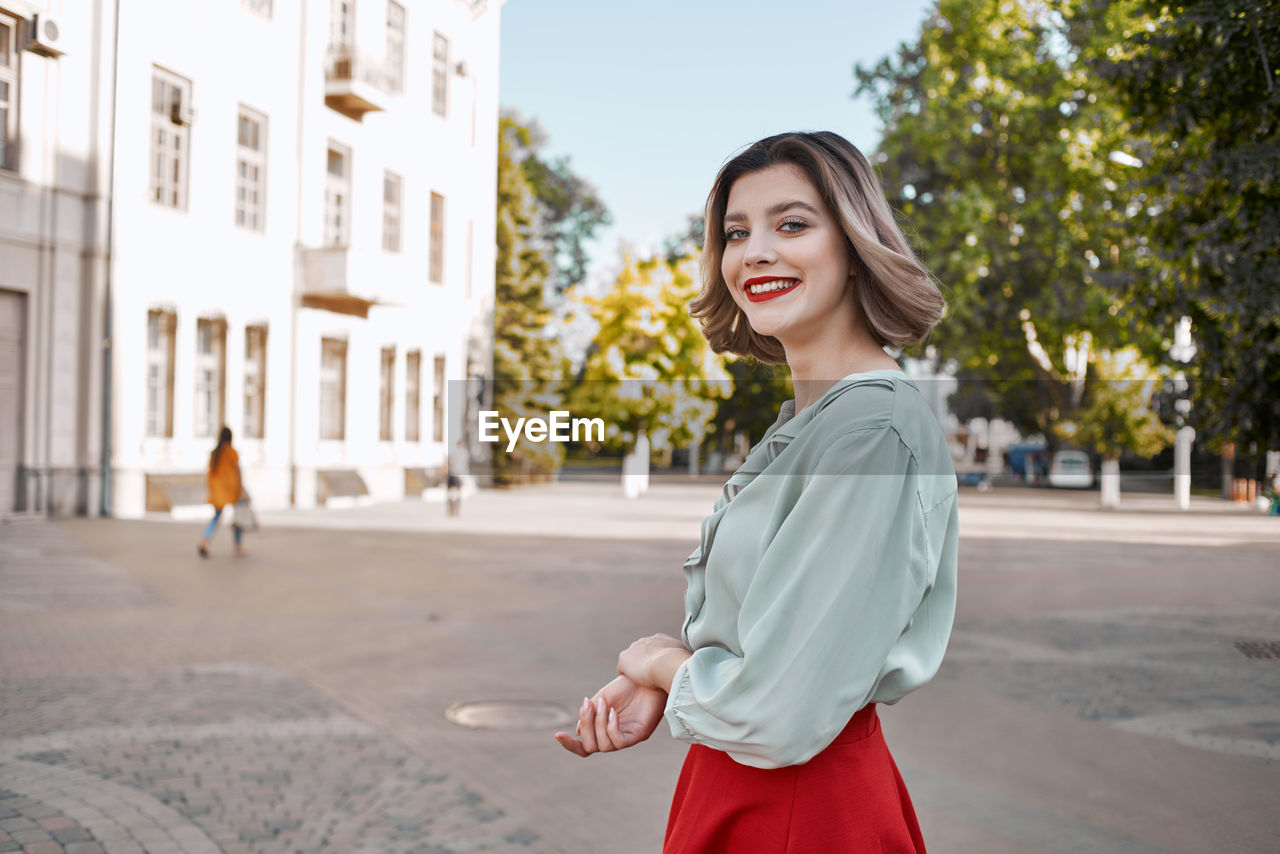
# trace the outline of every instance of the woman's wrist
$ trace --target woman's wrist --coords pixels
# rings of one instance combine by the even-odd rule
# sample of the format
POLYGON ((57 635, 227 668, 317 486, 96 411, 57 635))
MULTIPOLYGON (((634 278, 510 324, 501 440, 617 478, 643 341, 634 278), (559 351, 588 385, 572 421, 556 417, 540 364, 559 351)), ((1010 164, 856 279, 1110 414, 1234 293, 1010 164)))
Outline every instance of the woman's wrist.
POLYGON ((678 668, 693 654, 688 650, 683 648, 668 648, 655 655, 649 670, 651 686, 670 694, 678 668))
POLYGON ((618 672, 629 677, 639 686, 669 692, 679 666, 692 654, 679 639, 660 634, 638 639, 619 655, 618 672))

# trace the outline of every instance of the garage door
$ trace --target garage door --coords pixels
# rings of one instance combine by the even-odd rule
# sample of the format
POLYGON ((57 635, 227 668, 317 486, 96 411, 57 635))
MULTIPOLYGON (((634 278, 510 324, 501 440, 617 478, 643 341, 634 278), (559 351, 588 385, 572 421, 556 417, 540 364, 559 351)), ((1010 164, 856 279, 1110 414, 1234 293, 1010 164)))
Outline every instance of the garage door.
POLYGON ((22 294, 0 290, 0 515, 15 510, 15 484, 21 448, 21 428, 23 421, 23 358, 25 343, 26 297, 22 294))

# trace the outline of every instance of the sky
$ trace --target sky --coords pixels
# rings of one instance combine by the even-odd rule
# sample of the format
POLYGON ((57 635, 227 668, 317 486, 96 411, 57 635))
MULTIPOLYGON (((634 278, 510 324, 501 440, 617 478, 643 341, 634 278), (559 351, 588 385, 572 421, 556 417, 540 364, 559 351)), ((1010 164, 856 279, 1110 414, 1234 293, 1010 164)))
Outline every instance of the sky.
POLYGON ((879 139, 880 125, 867 99, 853 100, 855 63, 873 64, 915 36, 934 0, 827 0, 820 2, 659 0, 625 3, 603 0, 509 0, 502 7, 500 102, 528 119, 537 119, 550 136, 545 154, 569 157, 573 171, 596 186, 615 221, 591 246, 593 278, 600 279, 616 267, 620 239, 641 252, 658 247, 666 236, 682 231, 689 215, 701 212, 717 169, 735 152, 757 139, 788 130, 830 130, 842 134, 870 156, 879 139))

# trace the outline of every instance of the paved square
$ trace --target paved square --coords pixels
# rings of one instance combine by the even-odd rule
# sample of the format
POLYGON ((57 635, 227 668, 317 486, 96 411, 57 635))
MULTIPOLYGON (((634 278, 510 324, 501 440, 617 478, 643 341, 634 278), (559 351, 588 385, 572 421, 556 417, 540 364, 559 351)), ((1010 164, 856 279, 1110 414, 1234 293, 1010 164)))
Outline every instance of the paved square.
MULTIPOLYGON (((438 505, 418 502, 341 510, 265 513, 249 559, 233 559, 226 534, 208 562, 196 557, 197 523, 90 520, 0 525, 0 852, 648 852, 657 851, 684 747, 661 730, 637 749, 583 761, 562 751, 544 729, 475 730, 449 724, 443 711, 459 700, 527 700, 560 705, 567 713, 611 675, 618 650, 641 634, 678 629, 683 590, 680 568, 716 488, 661 484, 640 500, 625 502, 611 485, 595 483, 480 493, 449 520, 438 505)), ((887 737, 915 799, 931 852, 1272 852, 1280 835, 1280 659, 1246 655, 1280 640, 1280 522, 1209 501, 1177 514, 1168 499, 1128 496, 1121 512, 1100 512, 1095 496, 1026 491, 963 493, 959 616, 946 661, 935 682, 882 713, 887 737)))

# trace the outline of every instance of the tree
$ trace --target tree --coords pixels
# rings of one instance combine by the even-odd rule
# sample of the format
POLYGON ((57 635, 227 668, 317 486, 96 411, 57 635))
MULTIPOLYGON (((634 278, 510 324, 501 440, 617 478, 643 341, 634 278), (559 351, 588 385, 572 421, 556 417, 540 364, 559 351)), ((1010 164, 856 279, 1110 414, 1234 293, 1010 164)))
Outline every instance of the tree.
POLYGON ((530 242, 544 253, 552 297, 561 297, 570 287, 585 281, 588 261, 585 245, 599 228, 612 222, 610 214, 593 185, 572 171, 567 157, 548 159, 542 154, 549 136, 536 121, 523 122, 514 110, 504 110, 502 120, 510 131, 511 157, 519 166, 530 189, 537 201, 532 219, 534 239, 530 242))
MULTIPOLYGON (((548 161, 541 155, 548 135, 536 122, 522 122, 516 113, 504 110, 499 126, 499 136, 495 305, 494 402, 501 418, 546 417, 549 411, 563 407, 564 381, 571 373, 558 338, 552 300, 559 298, 567 287, 585 277, 586 253, 583 245, 610 216, 591 185, 571 171, 567 157, 548 161)), ((505 444, 494 444, 494 474, 500 484, 523 476, 546 477, 557 469, 563 457, 563 446, 556 443, 532 443, 522 439, 512 454, 506 452, 505 444)))
MULTIPOLYGON (((549 272, 546 258, 538 246, 539 235, 535 227, 539 202, 514 153, 529 130, 508 117, 501 118, 499 128, 494 333, 494 403, 500 417, 511 419, 533 416, 546 417, 546 413, 559 407, 559 381, 565 372, 564 358, 554 340, 546 334, 553 314, 546 301, 545 285, 549 272)), ((511 454, 502 443, 492 445, 495 480, 506 484, 521 476, 547 476, 559 466, 563 446, 551 443, 533 444, 523 440, 511 454)))
POLYGON ((726 367, 732 382, 732 393, 718 402, 713 423, 716 445, 722 452, 731 450, 735 435, 741 430, 752 444, 759 442, 776 419, 781 403, 793 397, 790 380, 790 373, 786 365, 767 365, 745 357, 728 360, 726 367))
POLYGON ((876 156, 891 202, 913 223, 926 263, 944 284, 949 312, 930 340, 944 359, 954 359, 995 398, 999 414, 1027 432, 1045 432, 1056 419, 1068 415, 1081 399, 1089 348, 1138 342, 1149 348, 1155 334, 1123 299, 1136 243, 1131 231, 1119 226, 1129 214, 1117 196, 1125 167, 1110 156, 1128 145, 1123 115, 1109 105, 1078 56, 1098 49, 1095 30, 1074 26, 1050 4, 980 0, 940 0, 917 39, 873 67, 856 67, 857 93, 873 96, 885 130, 876 156))
POLYGON ((613 287, 601 296, 580 298, 598 327, 571 397, 573 411, 605 419, 607 446, 617 450, 631 448, 641 430, 646 431, 656 448, 700 443, 715 409, 714 400, 727 392, 727 378, 720 358, 711 352, 696 321, 689 315, 688 304, 698 291, 697 258, 685 256, 670 262, 659 257, 641 261, 626 255, 613 287))
POLYGON ((697 257, 703 248, 705 240, 705 217, 700 214, 691 214, 686 217, 686 222, 684 228, 666 237, 663 242, 661 253, 666 260, 673 263, 685 257, 697 257))
POLYGON ((1093 451, 1103 458, 1102 495, 1104 506, 1118 506, 1120 497, 1118 461, 1122 453, 1129 452, 1144 457, 1155 456, 1174 440, 1173 431, 1163 423, 1151 406, 1153 397, 1161 381, 1161 375, 1149 365, 1135 346, 1115 351, 1102 351, 1093 356, 1096 380, 1089 384, 1087 398, 1071 419, 1059 423, 1055 429, 1065 439, 1093 451))
POLYGON ((1256 476, 1261 474, 1263 451, 1280 445, 1280 335, 1280 119, 1280 7, 1269 0, 1184 0, 1173 6, 1151 0, 1094 0, 1076 13, 1085 24, 1106 31, 1113 45, 1088 63, 1131 116, 1134 131, 1146 139, 1131 180, 1135 192, 1145 194, 1149 215, 1145 224, 1150 248, 1129 296, 1168 329, 1183 315, 1191 317, 1197 354, 1192 366, 1193 426, 1214 438, 1214 445, 1234 444, 1238 455, 1252 448, 1256 476))

